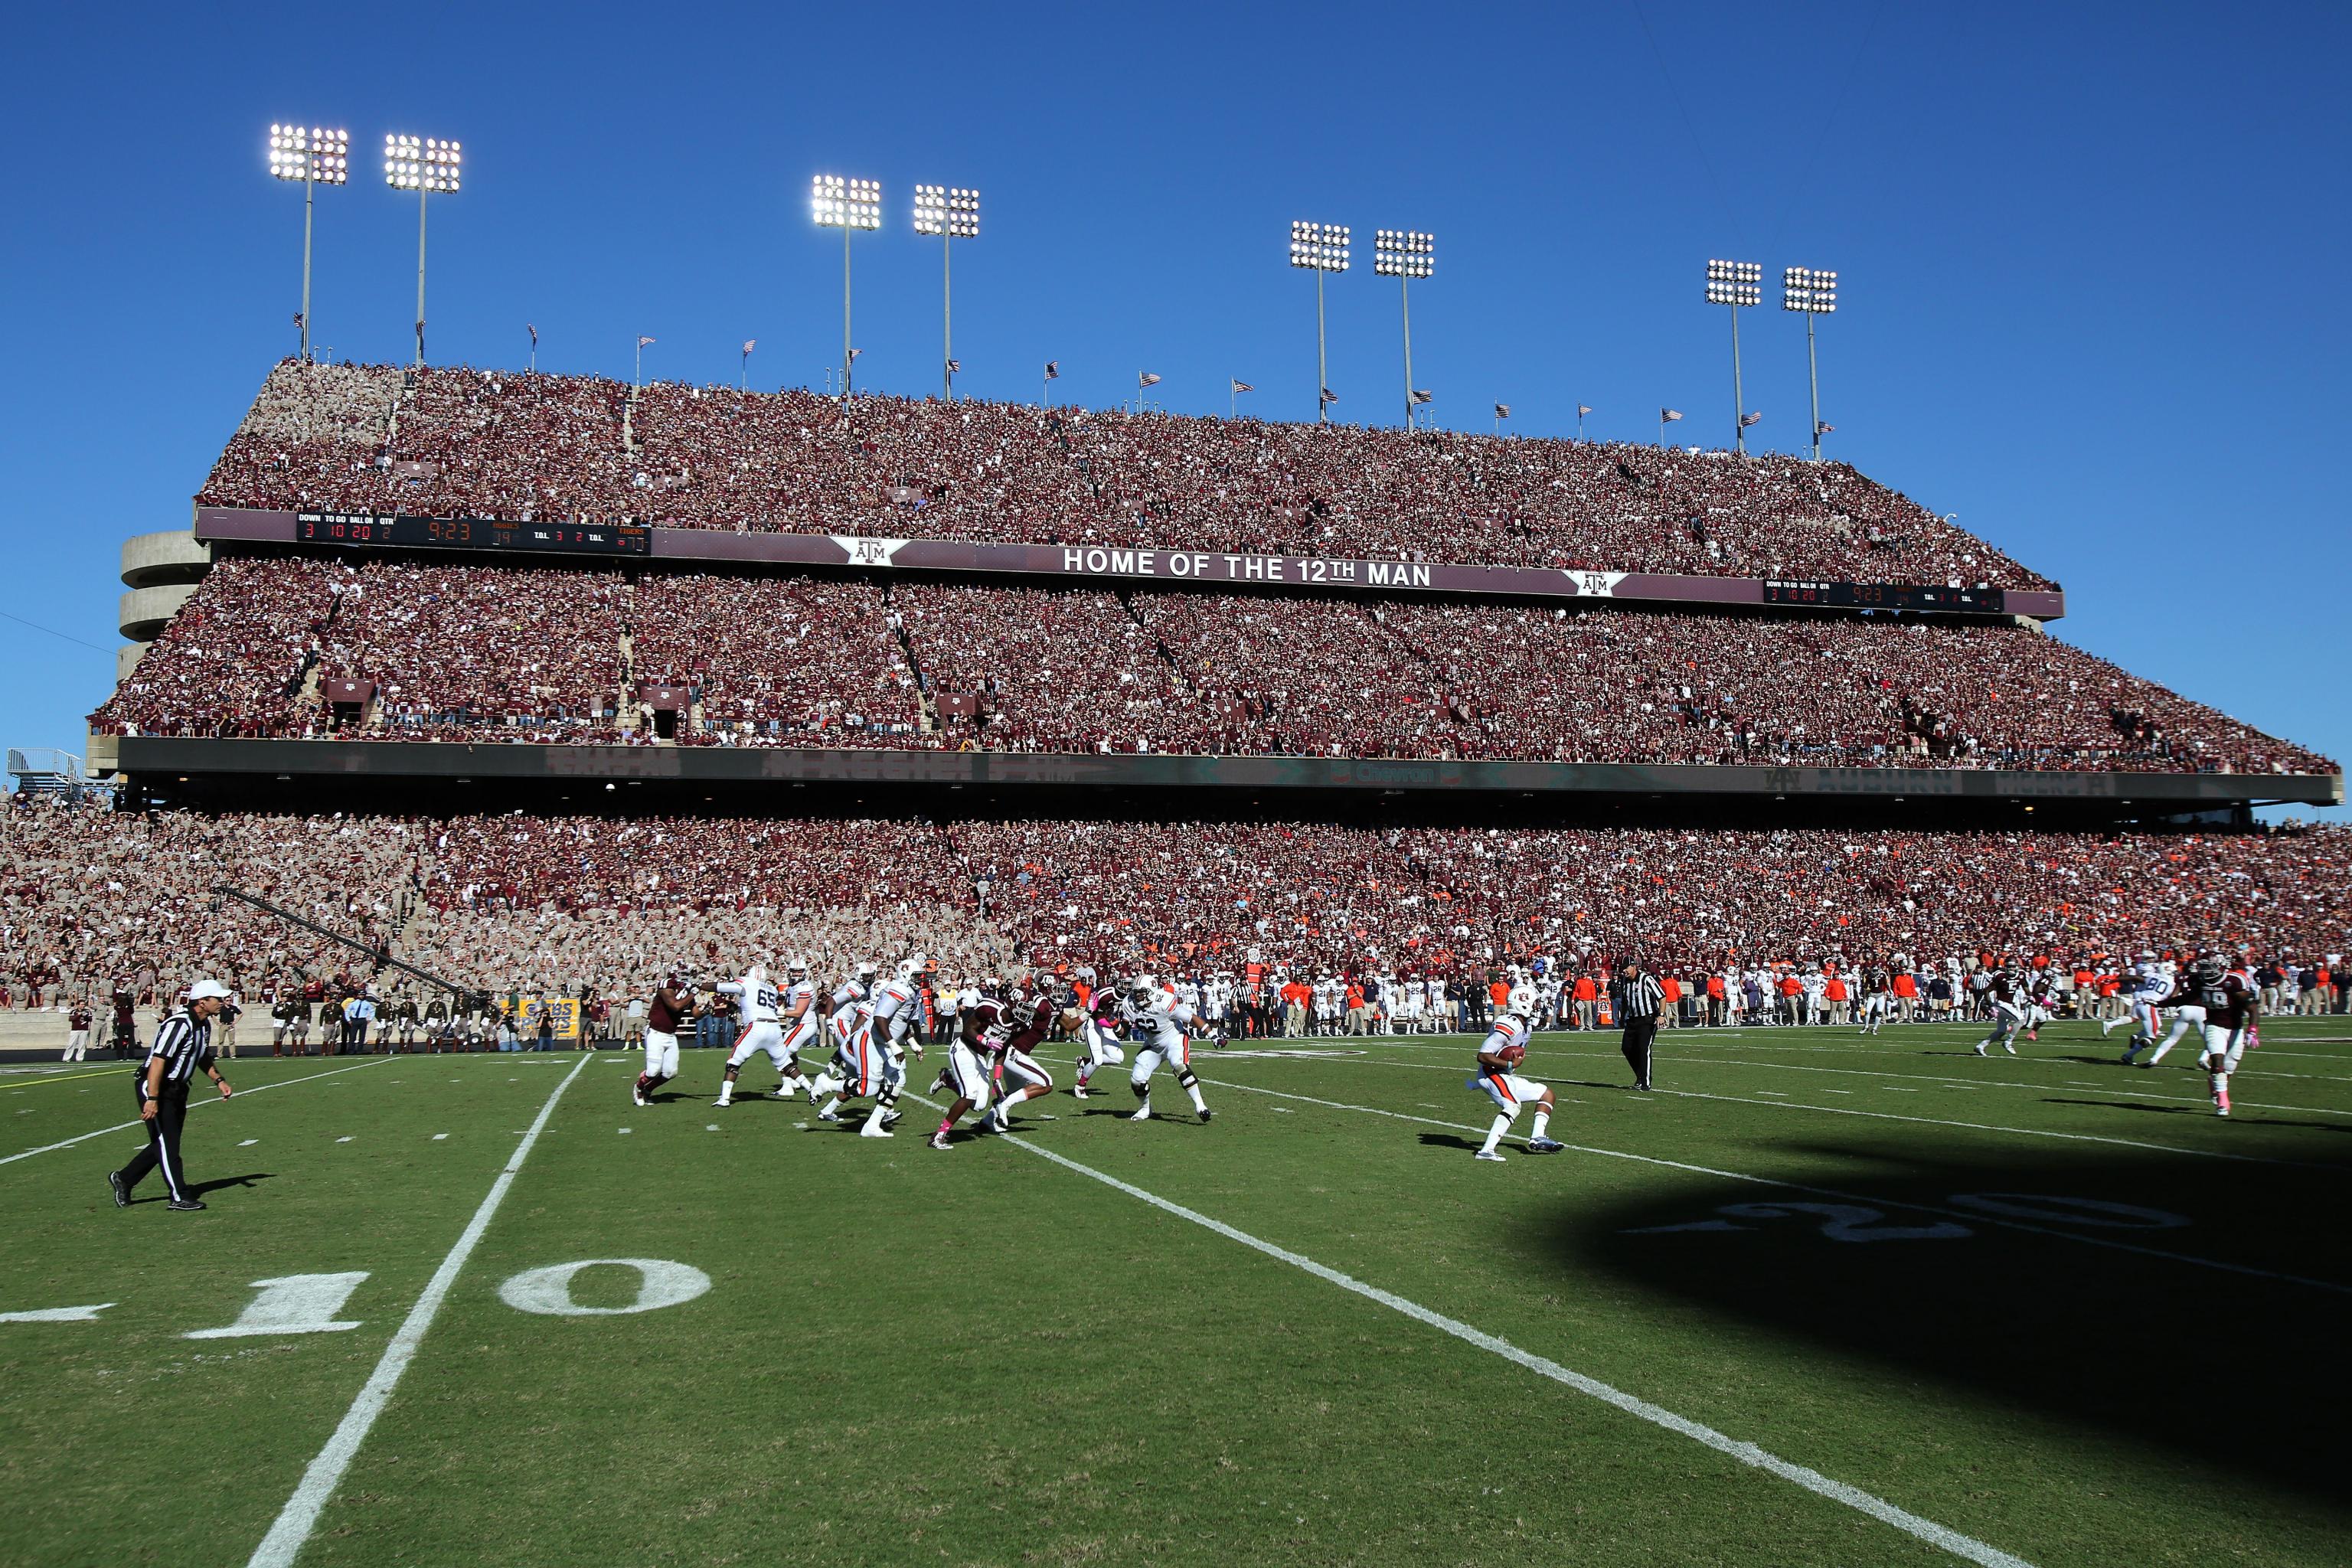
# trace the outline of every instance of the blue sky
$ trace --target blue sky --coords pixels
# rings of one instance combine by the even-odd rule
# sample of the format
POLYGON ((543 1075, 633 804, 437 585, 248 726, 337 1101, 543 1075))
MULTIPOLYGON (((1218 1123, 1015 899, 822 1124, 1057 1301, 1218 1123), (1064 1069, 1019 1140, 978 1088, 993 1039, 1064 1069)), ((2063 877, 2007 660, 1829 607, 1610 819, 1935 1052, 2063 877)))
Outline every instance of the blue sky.
MULTIPOLYGON (((1570 433, 1581 400, 1593 436, 1654 439, 1659 405, 1685 409, 1689 437, 1719 442, 1731 419, 1727 326, 1699 297, 1709 256, 1839 268, 1843 308, 1822 326, 1822 399, 1834 452, 2064 582, 2068 638, 2274 731, 2348 757, 2345 313, 2334 298, 2352 247, 2352 122, 2341 80, 2352 19, 2344 7, 1675 5, 1633 6, 739 7, 37 8, 12 24, 12 226, 5 257, 15 368, 0 393, 9 591, 0 604, 0 742, 81 748, 81 719, 110 685, 121 539, 186 522, 191 495, 271 362, 294 347, 301 198, 265 176, 264 133, 274 118, 348 127, 356 178, 319 198, 314 340, 341 357, 399 361, 410 348, 416 212, 376 174, 385 132, 456 136, 467 146, 467 189, 433 209, 429 346, 436 361, 519 365, 537 324, 542 368, 625 375, 640 332, 648 375, 731 382, 746 337, 758 385, 816 383, 839 351, 839 243, 807 222, 807 178, 820 170, 882 180, 886 223, 855 258, 861 384, 919 394, 937 384, 940 255, 906 224, 915 181, 979 186, 984 233, 955 257, 960 392, 1034 399, 1043 360, 1061 361, 1065 398, 1113 404, 1149 369, 1171 409, 1221 414, 1234 375, 1262 416, 1313 416, 1313 285, 1286 265, 1286 224, 1297 216, 1375 226, 1433 230, 1438 275, 1413 293, 1414 370, 1444 423, 1485 428, 1501 399, 1523 435, 1570 433)), ((1330 380, 1346 417, 1393 421, 1402 397, 1396 289, 1361 266, 1329 288, 1330 380)), ((1767 445, 1795 447, 1807 422, 1801 322, 1769 308, 1743 321, 1747 398, 1767 445)))

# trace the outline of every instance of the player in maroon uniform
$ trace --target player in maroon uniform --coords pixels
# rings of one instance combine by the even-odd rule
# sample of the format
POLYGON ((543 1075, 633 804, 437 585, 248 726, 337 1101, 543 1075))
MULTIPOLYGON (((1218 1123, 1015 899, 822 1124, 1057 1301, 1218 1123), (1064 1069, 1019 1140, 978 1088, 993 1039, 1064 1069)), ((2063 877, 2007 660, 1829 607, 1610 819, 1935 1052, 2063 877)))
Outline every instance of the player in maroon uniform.
POLYGON ((1011 1035, 1001 980, 991 977, 980 980, 955 999, 961 1024, 957 1038, 950 1044, 947 1063, 933 1089, 951 1090, 955 1098, 928 1146, 943 1151, 952 1148, 949 1137, 956 1123, 968 1111, 986 1110, 991 1103, 995 1061, 1011 1035))
POLYGON ((2258 1046, 2259 993, 2242 957, 2234 967, 2218 952, 2200 958, 2191 971, 2188 986, 2205 1011, 2200 1064, 2207 1070, 2216 1116, 2227 1117, 2231 1110, 2229 1081, 2247 1047, 2258 1046))
POLYGON ((1121 1065, 1125 1059, 1124 1050, 1117 1044, 1124 1021, 1122 999, 1117 984, 1097 984, 1092 969, 1081 969, 1078 976, 1091 986, 1088 1001, 1076 1031, 1079 1052, 1072 1093, 1076 1099, 1089 1099, 1089 1079, 1098 1065, 1121 1065))
POLYGON ((1002 1132, 1011 1131, 1010 1116, 1013 1108, 1027 1100, 1051 1094, 1054 1085, 1049 1072, 1030 1054, 1044 1040, 1056 1013, 1032 976, 1024 976, 1013 988, 1005 1004, 1005 1018, 1011 1032, 998 1058, 999 1099, 982 1130, 1002 1132))
POLYGON ((645 1043, 646 1067, 633 1087, 633 1104, 649 1106, 654 1090, 677 1075, 678 1046, 677 1035, 682 1020, 692 1013, 692 1000, 677 986, 678 976, 673 972, 656 988, 648 1003, 645 1043))

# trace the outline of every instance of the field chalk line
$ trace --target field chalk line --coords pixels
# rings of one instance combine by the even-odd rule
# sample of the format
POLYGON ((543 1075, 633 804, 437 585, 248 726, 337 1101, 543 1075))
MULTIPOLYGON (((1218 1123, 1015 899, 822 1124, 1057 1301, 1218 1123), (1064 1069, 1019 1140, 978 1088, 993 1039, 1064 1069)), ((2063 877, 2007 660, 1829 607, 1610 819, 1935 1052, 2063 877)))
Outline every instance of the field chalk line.
MULTIPOLYGON (((0 1157, 0 1165, 69 1147, 83 1142, 142 1126, 141 1122, 135 1120, 79 1135, 38 1148, 0 1157)), ((394 1058, 386 1057, 356 1065, 236 1090, 229 1102, 274 1089, 383 1065, 394 1058)), ((191 1110, 219 1102, 215 1097, 207 1096, 193 1104, 191 1110)))
POLYGON ((1954 1556, 1990 1568, 2032 1568, 2026 1561, 1807 1468, 1789 1462, 1751 1443, 1740 1441, 1468 1325, 1081 1163, 1016 1135, 999 1134, 1002 1141, 1447 1334, 1501 1357, 1633 1416, 1877 1520, 1954 1556))
POLYGON ((279 1515, 249 1560, 248 1568, 289 1568, 310 1536, 317 1521, 390 1396, 564 1092, 593 1057, 585 1056, 555 1087, 469 1223, 389 1342, 371 1376, 320 1452, 313 1458, 279 1515))

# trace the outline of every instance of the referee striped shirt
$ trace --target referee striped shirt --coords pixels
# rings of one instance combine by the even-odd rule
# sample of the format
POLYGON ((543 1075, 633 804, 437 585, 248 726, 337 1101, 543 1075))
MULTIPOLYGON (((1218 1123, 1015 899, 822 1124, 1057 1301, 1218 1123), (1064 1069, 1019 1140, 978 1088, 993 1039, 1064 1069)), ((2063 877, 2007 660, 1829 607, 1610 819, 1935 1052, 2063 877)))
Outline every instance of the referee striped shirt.
POLYGON ((185 1008, 176 1008, 164 1019, 153 1038, 148 1056, 140 1069, 139 1081, 144 1086, 151 1065, 159 1059, 165 1065, 161 1081, 163 1093, 184 1095, 196 1072, 211 1063, 210 1023, 194 1018, 185 1008))
POLYGON ((1633 979, 1621 984, 1620 995, 1622 1012, 1628 1020, 1654 1018, 1661 1012, 1664 999, 1663 986, 1655 976, 1646 972, 1633 979))

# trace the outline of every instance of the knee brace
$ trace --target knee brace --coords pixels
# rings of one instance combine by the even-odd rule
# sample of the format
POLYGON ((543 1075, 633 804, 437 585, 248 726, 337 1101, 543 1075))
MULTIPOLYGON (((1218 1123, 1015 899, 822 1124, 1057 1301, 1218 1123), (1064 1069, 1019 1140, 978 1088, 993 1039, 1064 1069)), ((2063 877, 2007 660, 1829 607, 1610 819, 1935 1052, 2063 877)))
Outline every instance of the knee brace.
POLYGON ((1137 1099, 1140 1100, 1148 1099, 1150 1090, 1148 1081, 1130 1081, 1130 1087, 1137 1099))
POLYGON ((1197 1077, 1189 1068, 1181 1068, 1177 1076, 1180 1087, 1189 1090, 1197 1083, 1197 1077))

